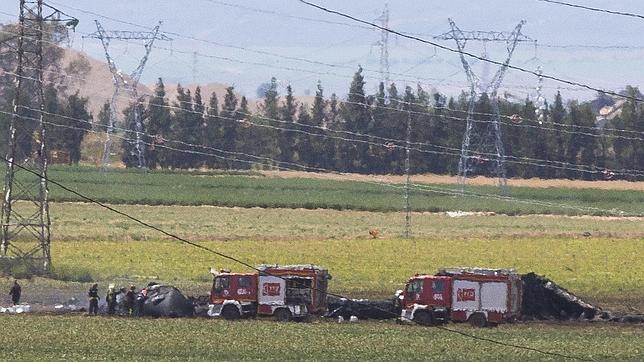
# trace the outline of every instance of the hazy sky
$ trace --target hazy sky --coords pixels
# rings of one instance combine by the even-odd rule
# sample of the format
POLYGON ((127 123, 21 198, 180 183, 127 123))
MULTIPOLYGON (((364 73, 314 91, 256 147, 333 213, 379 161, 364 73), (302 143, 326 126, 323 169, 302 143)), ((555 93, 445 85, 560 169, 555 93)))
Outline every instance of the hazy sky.
MULTIPOLYGON (((100 1, 56 0, 48 2, 81 20, 72 45, 98 59, 104 60, 101 44, 95 39, 82 39, 82 35, 96 31, 94 20, 98 19, 107 30, 144 30, 140 27, 118 22, 113 19, 149 27, 163 20, 162 30, 178 34, 169 34, 173 41, 156 43, 142 78, 143 83, 152 84, 159 75, 167 82, 198 83, 218 82, 233 84, 244 94, 254 98, 257 86, 275 76, 281 85, 292 84, 297 94, 314 92, 317 81, 321 80, 326 92, 346 93, 352 76, 360 63, 365 69, 368 90, 373 92, 379 79, 380 31, 363 27, 346 19, 321 12, 294 0, 196 0, 186 1, 120 0, 100 1), (330 64, 331 66, 261 54, 257 50, 330 64)), ((533 44, 523 43, 518 46, 512 64, 533 70, 540 64, 547 74, 611 90, 620 90, 625 84, 644 85, 644 20, 574 9, 532 0, 451 0, 447 1, 413 0, 388 1, 374 0, 311 0, 318 4, 368 20, 376 20, 388 2, 391 28, 404 32, 417 33, 425 40, 449 30, 448 18, 452 18, 462 30, 480 30, 511 31, 521 19, 527 20, 522 32, 542 44, 536 50, 533 44), (569 45, 632 46, 636 49, 551 48, 552 45, 569 45)), ((425 88, 434 88, 449 94, 455 94, 468 85, 458 55, 411 40, 390 36, 389 44, 390 77, 400 88, 420 82, 425 88)), ((113 41, 110 50, 120 68, 127 73, 134 69, 143 52, 141 44, 113 41)), ((520 98, 535 95, 536 77, 509 70, 503 89, 520 98)), ((644 0, 573 0, 577 4, 644 14, 644 0)), ((504 44, 469 42, 466 50, 479 55, 485 54, 491 59, 504 61, 504 44)), ((586 98, 594 94, 552 81, 545 81, 544 92, 549 99, 560 88, 566 98, 586 98)), ((485 81, 497 68, 472 61, 474 69, 485 81)), ((2 13, 18 14, 18 1, 3 0, 0 4, 2 13)), ((16 19, 0 13, 0 21, 5 23, 16 19)), ((454 49, 454 41, 437 41, 454 49)))

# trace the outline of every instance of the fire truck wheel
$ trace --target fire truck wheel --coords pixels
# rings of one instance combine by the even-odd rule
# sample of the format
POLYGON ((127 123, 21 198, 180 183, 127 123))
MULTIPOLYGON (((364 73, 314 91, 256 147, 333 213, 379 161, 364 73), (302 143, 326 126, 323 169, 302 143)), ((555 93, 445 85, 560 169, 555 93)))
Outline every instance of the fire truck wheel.
POLYGON ((487 320, 484 314, 480 313, 474 313, 469 317, 468 321, 472 326, 481 328, 487 326, 487 320))
POLYGON ((224 306, 221 312, 222 317, 227 320, 235 320, 241 318, 238 308, 233 305, 226 305, 228 306, 224 306))
POLYGON ((292 319, 292 315, 289 309, 285 308, 280 308, 275 311, 274 314, 276 321, 283 322, 288 322, 292 319))
POLYGON ((434 325, 434 319, 432 315, 429 311, 423 310, 419 310, 414 313, 414 315, 413 320, 417 323, 421 325, 428 326, 434 325))

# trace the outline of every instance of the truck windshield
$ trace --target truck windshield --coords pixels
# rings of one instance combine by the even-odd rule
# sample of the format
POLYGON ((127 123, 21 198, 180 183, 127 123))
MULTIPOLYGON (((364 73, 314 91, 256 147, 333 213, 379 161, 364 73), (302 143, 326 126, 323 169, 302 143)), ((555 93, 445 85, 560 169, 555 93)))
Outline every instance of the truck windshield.
POLYGON ((230 278, 227 276, 223 276, 225 277, 220 276, 215 278, 213 289, 215 292, 219 292, 230 287, 230 278))
POLYGON ((445 287, 445 282, 442 280, 436 280, 432 282, 432 288, 434 293, 440 293, 444 291, 445 287))
POLYGON ((407 291, 409 293, 418 293, 422 292, 422 284, 423 284, 421 280, 413 280, 408 284, 407 291))

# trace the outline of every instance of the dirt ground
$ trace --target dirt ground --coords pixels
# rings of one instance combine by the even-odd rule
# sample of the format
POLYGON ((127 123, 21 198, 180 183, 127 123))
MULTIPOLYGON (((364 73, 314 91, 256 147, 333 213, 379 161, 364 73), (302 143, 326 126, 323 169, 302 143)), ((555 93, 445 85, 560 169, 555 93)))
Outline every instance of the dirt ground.
MULTIPOLYGON (((552 187, 575 188, 587 188, 611 190, 627 190, 644 191, 644 182, 632 182, 620 180, 610 181, 592 181, 557 179, 534 179, 508 179, 508 186, 545 188, 552 187)), ((270 177, 293 178, 306 178, 330 180, 399 183, 405 183, 405 176, 399 175, 366 175, 342 173, 323 173, 292 171, 262 171, 263 174, 270 177)), ((457 184, 456 176, 426 174, 424 175, 413 175, 411 178, 412 183, 433 184, 457 184)), ((473 185, 494 185, 496 179, 484 177, 468 178, 468 184, 473 185)))

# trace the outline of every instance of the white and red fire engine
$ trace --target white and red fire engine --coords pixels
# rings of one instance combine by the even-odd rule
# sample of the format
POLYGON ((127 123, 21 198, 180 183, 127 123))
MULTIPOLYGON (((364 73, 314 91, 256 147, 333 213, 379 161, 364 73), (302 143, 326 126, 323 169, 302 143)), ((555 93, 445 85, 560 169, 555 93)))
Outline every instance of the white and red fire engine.
POLYGON ((521 307, 522 283, 520 276, 513 270, 468 268, 452 268, 440 270, 437 275, 417 275, 409 279, 405 289, 399 295, 402 309, 400 318, 407 321, 412 320, 423 325, 435 325, 449 321, 468 322, 473 325, 481 327, 514 320, 519 316, 521 307))
POLYGON ((237 319, 243 317, 252 317, 260 315, 273 316, 279 321, 286 321, 305 318, 310 314, 323 313, 326 309, 327 292, 328 281, 331 277, 326 269, 312 265, 289 265, 285 266, 269 265, 258 266, 259 273, 231 273, 227 271, 212 272, 214 277, 212 289, 210 293, 210 302, 208 316, 220 316, 226 319, 237 319))

